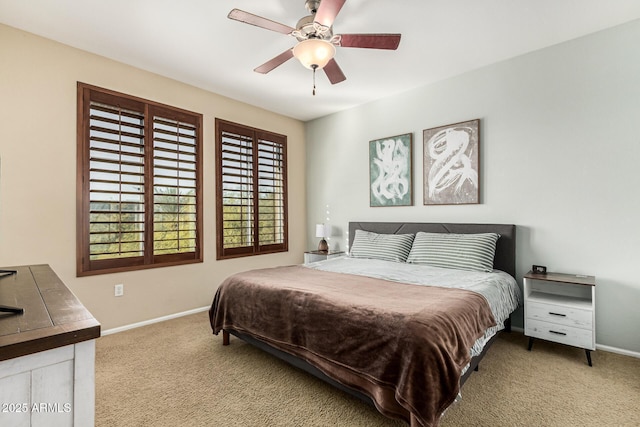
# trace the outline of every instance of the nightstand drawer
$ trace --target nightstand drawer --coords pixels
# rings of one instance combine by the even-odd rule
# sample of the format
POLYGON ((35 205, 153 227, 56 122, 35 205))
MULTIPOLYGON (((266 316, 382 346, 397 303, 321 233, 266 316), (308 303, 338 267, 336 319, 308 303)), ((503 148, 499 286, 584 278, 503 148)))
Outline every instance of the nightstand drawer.
POLYGON ((593 314, 591 310, 584 310, 572 307, 541 303, 537 302, 527 302, 525 306, 525 315, 527 319, 538 320, 563 325, 592 330, 593 325, 593 314))
POLYGON ((592 350, 594 349, 593 336, 593 331, 579 328, 561 325, 535 320, 530 318, 526 320, 525 335, 532 337, 579 347, 592 350))

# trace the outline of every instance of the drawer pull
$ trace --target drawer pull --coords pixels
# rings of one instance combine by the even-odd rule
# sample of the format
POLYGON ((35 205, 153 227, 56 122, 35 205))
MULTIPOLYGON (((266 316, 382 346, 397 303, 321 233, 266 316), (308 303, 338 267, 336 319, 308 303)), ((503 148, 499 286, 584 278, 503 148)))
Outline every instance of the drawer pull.
POLYGON ((551 312, 549 312, 550 315, 562 317, 566 317, 566 314, 557 313, 551 312))
POLYGON ((565 336, 568 334, 560 332, 559 332, 551 330, 549 332, 553 334, 565 336))

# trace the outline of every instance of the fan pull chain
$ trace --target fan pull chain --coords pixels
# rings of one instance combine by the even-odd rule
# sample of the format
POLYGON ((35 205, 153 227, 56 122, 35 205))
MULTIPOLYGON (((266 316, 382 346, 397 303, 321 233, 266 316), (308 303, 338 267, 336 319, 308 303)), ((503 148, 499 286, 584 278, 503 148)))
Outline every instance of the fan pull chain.
POLYGON ((313 73, 313 89, 312 93, 314 97, 316 94, 316 84, 315 80, 316 70, 318 67, 317 65, 312 65, 313 73))

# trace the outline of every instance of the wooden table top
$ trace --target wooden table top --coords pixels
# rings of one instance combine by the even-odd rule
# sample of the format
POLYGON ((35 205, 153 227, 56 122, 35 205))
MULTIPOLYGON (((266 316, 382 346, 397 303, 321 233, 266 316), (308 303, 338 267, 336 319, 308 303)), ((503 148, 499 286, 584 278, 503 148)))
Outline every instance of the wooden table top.
POLYGON ((546 273, 535 273, 530 271, 524 275, 525 278, 549 281, 572 284, 591 286, 595 286, 596 284, 595 277, 593 276, 559 273, 550 272, 546 273))
POLYGON ((100 337, 100 324, 65 285, 48 265, 30 265, 32 266, 2 267, 2 270, 15 270, 16 274, 5 274, 0 276, 0 304, 19 307, 25 309, 23 314, 0 313, 0 361, 35 353, 100 337))

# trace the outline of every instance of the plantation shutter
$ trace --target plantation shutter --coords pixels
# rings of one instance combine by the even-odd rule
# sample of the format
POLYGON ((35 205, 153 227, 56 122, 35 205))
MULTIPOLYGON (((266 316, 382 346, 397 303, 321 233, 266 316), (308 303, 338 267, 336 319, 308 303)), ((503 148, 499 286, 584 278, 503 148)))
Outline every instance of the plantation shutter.
POLYGON ((143 262, 144 252, 145 215, 144 173, 145 159, 144 110, 135 105, 123 106, 91 101, 89 113, 89 232, 89 260, 93 262, 103 260, 112 260, 111 266, 133 263, 139 264, 143 262), (126 263, 116 261, 127 257, 126 263))
POLYGON ((78 275, 83 275, 202 261, 200 230, 202 221, 201 196, 201 115, 180 110, 79 83, 78 88, 78 275))
POLYGON ((259 224, 258 231, 259 245, 263 251, 271 247, 276 248, 284 243, 285 231, 285 198, 286 190, 285 145, 280 142, 274 141, 267 135, 259 135, 257 148, 258 154, 258 211, 257 220, 259 224))
POLYGON ((242 128, 226 124, 220 131, 220 147, 218 151, 220 176, 219 181, 219 192, 218 196, 221 213, 219 220, 220 225, 218 240, 223 242, 219 247, 219 255, 227 256, 231 255, 250 254, 254 252, 254 228, 253 224, 254 212, 254 171, 253 138, 252 133, 242 128))
POLYGON ((216 119, 218 187, 217 254, 218 259, 258 254, 284 251, 288 250, 287 237, 286 181, 286 137, 216 119))
POLYGON ((191 253, 196 252, 197 221, 197 129, 195 124, 164 117, 161 113, 153 116, 153 226, 154 256, 191 253))

